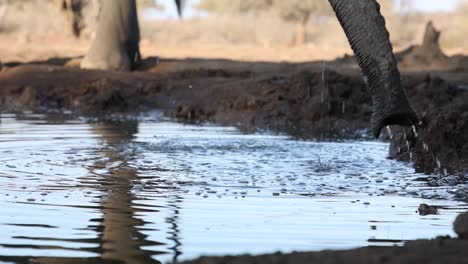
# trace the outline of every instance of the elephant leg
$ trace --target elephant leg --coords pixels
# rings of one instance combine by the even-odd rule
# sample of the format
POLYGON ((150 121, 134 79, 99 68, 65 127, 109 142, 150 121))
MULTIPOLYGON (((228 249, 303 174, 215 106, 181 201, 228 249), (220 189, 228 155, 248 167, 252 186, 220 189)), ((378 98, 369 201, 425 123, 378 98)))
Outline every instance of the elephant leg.
POLYGON ((177 9, 179 17, 183 17, 182 16, 183 9, 186 3, 186 0, 175 0, 175 2, 177 9))
POLYGON ((140 36, 137 13, 136 4, 135 0, 101 0, 101 11, 98 23, 96 34, 90 49, 81 64, 81 68, 88 69, 117 70, 126 71, 131 70, 137 67, 141 60, 139 46, 140 36))
POLYGON ((83 9, 85 3, 81 0, 55 0, 56 4, 60 6, 60 10, 65 20, 66 25, 67 29, 67 33, 70 32, 76 37, 80 37, 81 32, 83 28, 83 17, 82 13, 83 9))
POLYGON ((402 125, 406 126, 413 125, 418 121, 417 117, 410 105, 401 83, 401 77, 389 38, 389 34, 385 26, 385 21, 380 12, 380 6, 376 0, 329 0, 344 30, 357 59, 372 98, 373 107, 372 124, 372 131, 375 137, 379 136, 382 128, 388 125, 402 125))

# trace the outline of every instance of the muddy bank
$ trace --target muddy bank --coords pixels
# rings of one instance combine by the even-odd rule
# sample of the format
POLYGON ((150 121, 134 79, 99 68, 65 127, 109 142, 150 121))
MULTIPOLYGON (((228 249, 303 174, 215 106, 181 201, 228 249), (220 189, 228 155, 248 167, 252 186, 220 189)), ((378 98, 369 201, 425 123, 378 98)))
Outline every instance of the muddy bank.
MULTIPOLYGON (((289 134, 303 139, 334 140, 369 137, 370 100, 359 70, 336 61, 327 63, 317 62, 296 64, 284 63, 240 62, 236 61, 191 59, 185 60, 159 60, 155 58, 148 58, 140 71, 129 73, 81 70, 75 67, 79 59, 54 59, 26 64, 18 63, 5 63, 0 75, 0 101, 3 111, 58 109, 65 109, 88 115, 105 115, 117 113, 135 113, 156 108, 163 109, 167 115, 185 122, 213 122, 224 125, 233 125, 247 131, 269 130, 289 134)), ((399 133, 399 128, 393 128, 391 156, 400 160, 413 161, 417 171, 428 173, 457 174, 456 178, 451 177, 447 183, 454 184, 464 180, 463 175, 468 169, 468 90, 466 85, 468 78, 462 71, 406 71, 403 75, 403 83, 413 106, 423 121, 417 129, 417 138, 411 128, 399 133)))
POLYGON ((468 245, 468 241, 441 237, 433 240, 424 240, 408 242, 404 247, 367 247, 354 250, 342 251, 309 252, 285 254, 280 253, 256 256, 243 255, 245 256, 209 257, 203 257, 192 261, 182 262, 188 264, 233 264, 250 263, 254 264, 269 263, 295 264, 308 263, 327 263, 331 264, 346 263, 367 263, 371 264, 388 263, 455 263, 467 263, 468 255, 466 248, 468 245))
POLYGON ((236 125, 247 131, 268 129, 310 139, 337 139, 363 136, 363 131, 367 130, 371 108, 364 84, 359 76, 340 74, 322 66, 318 63, 302 64, 246 63, 226 61, 214 61, 190 60, 188 61, 167 61, 156 67, 151 66, 151 61, 147 61, 148 66, 140 72, 128 73, 93 71, 84 71, 74 68, 48 64, 22 65, 11 65, 0 74, 0 99, 4 110, 39 109, 45 108, 68 109, 86 114, 106 114, 118 112, 136 112, 156 108, 164 109, 167 115, 189 122, 214 122, 227 125, 236 125))

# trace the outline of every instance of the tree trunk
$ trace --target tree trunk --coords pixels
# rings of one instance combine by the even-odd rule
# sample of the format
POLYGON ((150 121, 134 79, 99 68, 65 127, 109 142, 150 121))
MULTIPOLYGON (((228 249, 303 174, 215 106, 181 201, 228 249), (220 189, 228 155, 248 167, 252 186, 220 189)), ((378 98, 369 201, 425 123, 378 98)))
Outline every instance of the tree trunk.
POLYGON ((137 15, 136 0, 102 0, 102 5, 95 38, 88 53, 83 60, 81 64, 81 68, 88 69, 117 70, 126 71, 134 69, 137 67, 141 60, 139 48, 140 35, 137 15))
POLYGON ((400 125, 413 125, 417 122, 417 118, 409 103, 401 83, 401 77, 389 38, 389 34, 385 26, 385 21, 380 12, 380 7, 376 0, 329 0, 347 36, 363 74, 371 95, 373 104, 372 127, 374 136, 378 137, 382 128, 386 126, 395 124, 400 125))
POLYGON ((306 23, 302 22, 297 22, 296 27, 295 45, 297 46, 301 46, 304 45, 305 41, 306 29, 306 23))

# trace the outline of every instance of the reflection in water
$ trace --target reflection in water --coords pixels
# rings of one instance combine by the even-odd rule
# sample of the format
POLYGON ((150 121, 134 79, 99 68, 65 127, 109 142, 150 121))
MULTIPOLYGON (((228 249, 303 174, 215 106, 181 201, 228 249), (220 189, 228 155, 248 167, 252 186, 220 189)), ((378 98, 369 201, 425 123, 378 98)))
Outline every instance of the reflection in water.
POLYGON ((180 205, 183 199, 182 197, 177 195, 173 195, 167 203, 168 207, 172 209, 173 213, 171 216, 166 218, 166 222, 170 224, 170 230, 168 239, 174 242, 174 246, 170 248, 173 252, 172 263, 178 263, 178 258, 182 253, 180 249, 182 245, 179 235, 180 231, 178 224, 180 216, 180 212, 181 208, 180 205))
MULTIPOLYGON (((90 123, 90 131, 97 136, 101 146, 97 152, 100 156, 93 157, 94 163, 87 165, 88 175, 84 177, 79 185, 89 186, 91 177, 93 185, 100 194, 95 201, 96 206, 91 207, 100 209, 102 217, 91 219, 92 224, 88 226, 86 230, 94 230, 99 236, 94 239, 65 239, 29 236, 15 237, 17 239, 25 239, 33 241, 47 241, 83 243, 96 243, 96 247, 83 246, 78 250, 91 252, 99 254, 97 258, 81 258, 40 257, 33 259, 10 257, 2 258, 6 261, 12 261, 28 263, 32 261, 40 263, 162 263, 155 259, 161 254, 173 254, 173 263, 177 263, 177 258, 180 254, 179 230, 177 224, 182 197, 175 195, 170 196, 166 206, 173 212, 165 220, 171 226, 167 232, 168 240, 174 241, 174 246, 168 248, 171 252, 148 250, 143 247, 166 246, 165 243, 149 240, 147 235, 142 231, 160 231, 145 227, 148 223, 138 217, 140 213, 159 213, 159 210, 138 204, 134 188, 140 181, 137 168, 129 163, 134 161, 136 153, 129 146, 138 130, 138 121, 125 121, 123 122, 90 123)), ((31 224, 23 226, 36 227, 50 227, 52 226, 31 224)), ((26 245, 27 249, 34 247, 40 249, 52 248, 26 245)), ((68 249, 57 245, 56 249, 68 249)), ((55 122, 52 118, 45 123, 55 122)), ((11 245, 0 245, 6 248, 11 245)))
MULTIPOLYGON (((130 151, 128 145, 132 143, 133 136, 137 133, 138 125, 136 121, 134 122, 124 122, 100 124, 92 124, 92 131, 102 137, 103 147, 102 153, 105 157, 105 164, 95 164, 94 168, 90 173, 101 175, 103 184, 102 187, 106 195, 103 196, 101 207, 103 217, 100 220, 102 228, 101 238, 102 258, 105 260, 116 260, 128 263, 160 263, 153 259, 152 255, 163 253, 144 249, 144 247, 161 245, 163 243, 147 240, 148 236, 141 232, 146 224, 142 219, 138 218, 138 214, 143 211, 159 212, 156 210, 146 208, 142 210, 135 201, 137 200, 134 193, 133 187, 139 180, 137 168, 130 166, 130 162, 134 159, 136 154, 130 151), (104 171, 99 171, 103 167, 108 169, 104 171), (113 164, 110 167, 106 164, 113 164)), ((172 239, 179 245, 177 231, 176 217, 167 219, 174 228, 170 233, 172 239)), ((182 200, 177 198, 170 202, 170 206, 174 208, 175 215, 178 215, 178 204, 182 200)), ((177 261, 178 250, 176 245, 174 248, 174 262, 177 261)))

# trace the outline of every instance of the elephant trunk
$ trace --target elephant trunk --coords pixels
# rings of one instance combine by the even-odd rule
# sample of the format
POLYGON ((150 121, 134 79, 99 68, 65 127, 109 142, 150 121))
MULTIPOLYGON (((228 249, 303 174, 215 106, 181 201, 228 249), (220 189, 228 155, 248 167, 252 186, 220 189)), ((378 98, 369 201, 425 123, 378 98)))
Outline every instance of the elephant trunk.
POLYGON ((389 34, 385 27, 385 21, 380 12, 380 7, 376 0, 329 0, 345 32, 349 42, 354 52, 371 95, 373 107, 373 113, 371 121, 372 127, 372 131, 375 137, 379 136, 382 128, 388 125, 401 125, 408 126, 416 124, 418 119, 410 105, 401 83, 401 78, 389 38, 389 34))

